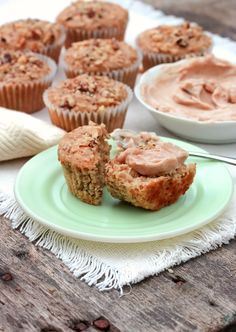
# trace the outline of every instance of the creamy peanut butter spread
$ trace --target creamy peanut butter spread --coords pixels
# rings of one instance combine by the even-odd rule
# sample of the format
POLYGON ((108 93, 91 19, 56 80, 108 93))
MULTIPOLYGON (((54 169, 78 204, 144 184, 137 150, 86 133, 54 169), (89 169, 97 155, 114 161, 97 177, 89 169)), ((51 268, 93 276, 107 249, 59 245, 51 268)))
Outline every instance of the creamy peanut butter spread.
POLYGON ((91 39, 75 43, 66 51, 65 56, 65 62, 69 67, 74 69, 79 72, 105 72, 107 71, 121 69, 129 67, 134 64, 138 60, 137 51, 132 47, 124 42, 120 42, 115 39, 91 39))
POLYGON ((50 68, 48 64, 33 53, 32 52, 1 50, 0 53, 0 84, 3 83, 5 84, 10 83, 12 84, 17 83, 23 84, 23 83, 42 79, 47 76, 50 72, 50 68))
POLYGON ((8 23, 0 26, 0 48, 19 50, 26 49, 30 50, 37 53, 41 53, 46 47, 54 44, 60 39, 63 33, 62 28, 59 24, 41 20, 35 19, 27 19, 25 20, 20 20, 13 22, 8 23))
POLYGON ((68 7, 63 10, 57 17, 57 21, 62 24, 66 27, 71 28, 85 29, 91 31, 95 29, 100 29, 104 28, 115 27, 119 28, 123 26, 127 23, 128 19, 128 14, 127 10, 116 4, 106 2, 98 1, 90 1, 86 2, 78 1, 73 3, 68 7))
POLYGON ((143 32, 139 35, 137 42, 138 46, 145 52, 161 53, 165 54, 178 55, 182 55, 201 52, 202 51, 209 48, 212 44, 211 38, 203 32, 202 28, 195 24, 190 24, 188 21, 180 25, 174 26, 163 25, 143 32))
POLYGON ((178 65, 170 65, 164 68, 157 78, 141 87, 141 93, 145 102, 160 111, 166 113, 180 117, 194 120, 211 122, 228 121, 236 121, 236 66, 226 61, 221 60, 209 55, 205 57, 190 59, 178 65))
POLYGON ((84 74, 71 79, 67 79, 61 82, 58 86, 54 86, 48 89, 48 98, 51 103, 59 107, 71 110, 75 112, 91 112, 102 111, 109 107, 114 107, 118 105, 127 99, 128 95, 126 87, 123 83, 113 80, 105 76, 91 76, 84 74))
POLYGON ((120 163, 124 163, 128 165, 137 172, 142 175, 147 176, 159 176, 170 173, 174 171, 182 165, 188 156, 188 154, 186 151, 171 143, 164 142, 158 141, 155 146, 151 149, 144 149, 136 147, 132 147, 125 150, 118 155, 115 159, 120 163))

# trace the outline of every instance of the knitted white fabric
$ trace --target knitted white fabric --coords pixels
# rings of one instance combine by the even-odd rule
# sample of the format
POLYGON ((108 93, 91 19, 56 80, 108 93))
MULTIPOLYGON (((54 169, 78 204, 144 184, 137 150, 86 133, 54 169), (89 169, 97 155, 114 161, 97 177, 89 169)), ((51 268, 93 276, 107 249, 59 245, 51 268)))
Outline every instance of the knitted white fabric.
POLYGON ((66 133, 62 130, 44 121, 37 119, 31 115, 15 111, 10 111, 4 108, 0 107, 0 161, 14 159, 22 157, 32 156, 58 143, 59 139, 66 133))

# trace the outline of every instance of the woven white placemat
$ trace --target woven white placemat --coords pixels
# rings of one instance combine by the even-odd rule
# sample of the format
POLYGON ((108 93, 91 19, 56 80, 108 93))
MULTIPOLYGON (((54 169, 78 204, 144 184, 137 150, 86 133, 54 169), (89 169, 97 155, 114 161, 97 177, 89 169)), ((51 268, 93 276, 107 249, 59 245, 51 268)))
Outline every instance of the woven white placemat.
MULTIPOLYGON (((26 159, 0 163, 0 214, 4 215, 12 221, 12 226, 18 229, 28 237, 31 242, 37 239, 36 244, 50 250, 66 264, 72 272, 90 285, 96 285, 100 291, 114 288, 119 289, 121 293, 123 285, 131 285, 151 275, 157 274, 164 270, 193 258, 218 247, 232 239, 236 234, 236 212, 235 195, 225 213, 215 221, 191 233, 171 239, 137 244, 110 244, 71 239, 48 229, 26 216, 14 200, 13 189, 15 178, 21 166, 25 163, 26 159)), ((150 27, 163 23, 172 24, 179 23, 181 19, 165 15, 161 12, 154 9, 137 1, 121 1, 114 1, 130 8, 130 21, 126 37, 127 42, 133 44, 138 33, 150 27)), ((0 17, 0 23, 4 22, 6 16, 10 20, 25 17, 38 17, 44 19, 54 19, 58 11, 71 1, 65 0, 58 0, 51 5, 47 0, 47 12, 43 11, 43 0, 32 5, 32 0, 22 0, 18 9, 16 0, 8 0, 1 6, 0 17), (12 14, 10 18, 8 12, 12 14)), ((126 128, 138 130, 155 131, 160 135, 174 137, 154 122, 152 118, 135 100, 131 106, 125 124, 126 128)), ((230 60, 236 52, 236 43, 224 38, 214 35, 214 53, 230 60)), ((235 156, 236 144, 218 146, 198 144, 198 146, 205 148, 210 152, 217 152, 224 155, 235 156)), ((48 113, 44 110, 33 115, 49 122, 48 113)), ((236 170, 232 166, 230 170, 236 185, 236 170)), ((62 74, 59 72, 58 79, 62 78, 62 74)))

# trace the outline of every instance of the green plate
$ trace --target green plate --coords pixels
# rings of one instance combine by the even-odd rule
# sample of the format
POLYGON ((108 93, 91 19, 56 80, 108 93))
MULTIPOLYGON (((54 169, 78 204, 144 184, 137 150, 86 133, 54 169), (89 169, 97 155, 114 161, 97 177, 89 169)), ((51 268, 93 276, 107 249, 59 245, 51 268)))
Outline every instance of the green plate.
MULTIPOLYGON (((76 198, 68 191, 60 164, 57 159, 57 147, 55 146, 37 155, 31 159, 23 166, 18 175, 15 186, 15 194, 17 202, 28 215, 42 224, 62 234, 77 238, 102 242, 125 243, 153 241, 172 237, 186 233, 198 228, 219 216, 229 203, 233 190, 233 185, 231 177, 227 169, 222 163, 198 158, 189 158, 188 162, 197 162, 197 173, 193 184, 184 196, 180 197, 177 202, 156 212, 148 211, 114 199, 105 189, 101 206, 93 206, 82 202, 76 198)), ((164 137, 163 140, 172 142, 190 151, 204 151, 193 145, 164 137)))

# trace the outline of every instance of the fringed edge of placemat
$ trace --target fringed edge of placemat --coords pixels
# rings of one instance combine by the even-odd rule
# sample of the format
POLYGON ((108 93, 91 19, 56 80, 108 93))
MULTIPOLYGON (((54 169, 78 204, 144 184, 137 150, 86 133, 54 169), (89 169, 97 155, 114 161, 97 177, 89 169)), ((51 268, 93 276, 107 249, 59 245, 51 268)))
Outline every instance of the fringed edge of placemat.
POLYGON ((157 274, 167 269, 219 247, 223 244, 226 244, 236 236, 236 216, 232 216, 233 207, 216 220, 199 229, 187 234, 171 239, 138 244, 146 251, 148 247, 151 252, 146 258, 142 257, 142 271, 129 264, 130 260, 134 261, 137 244, 97 244, 104 248, 106 247, 113 252, 118 245, 119 254, 121 249, 126 253, 129 253, 126 266, 122 269, 112 267, 82 247, 84 245, 83 240, 74 239, 60 234, 43 226, 25 214, 25 213, 19 206, 15 199, 3 193, 0 193, 0 214, 10 220, 14 229, 17 229, 31 241, 37 245, 49 250, 63 261, 63 262, 75 276, 83 280, 90 286, 94 285, 101 291, 109 290, 114 288, 119 290, 121 295, 123 295, 123 286, 138 282, 149 276, 157 274))

